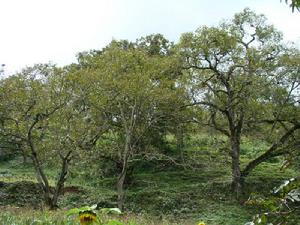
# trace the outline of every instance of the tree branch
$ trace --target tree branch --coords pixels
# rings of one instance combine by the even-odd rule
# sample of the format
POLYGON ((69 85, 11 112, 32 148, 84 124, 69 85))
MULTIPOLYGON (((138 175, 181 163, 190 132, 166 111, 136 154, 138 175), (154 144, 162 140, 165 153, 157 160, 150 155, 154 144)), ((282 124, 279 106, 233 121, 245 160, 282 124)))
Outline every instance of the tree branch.
MULTIPOLYGON (((248 164, 241 173, 242 177, 246 177, 250 172, 260 164, 271 158, 277 156, 276 152, 275 151, 288 140, 288 139, 296 130, 300 129, 300 124, 296 124, 291 128, 280 138, 278 142, 274 143, 267 151, 255 159, 248 163, 248 164)), ((280 155, 284 154, 281 151, 280 155)))

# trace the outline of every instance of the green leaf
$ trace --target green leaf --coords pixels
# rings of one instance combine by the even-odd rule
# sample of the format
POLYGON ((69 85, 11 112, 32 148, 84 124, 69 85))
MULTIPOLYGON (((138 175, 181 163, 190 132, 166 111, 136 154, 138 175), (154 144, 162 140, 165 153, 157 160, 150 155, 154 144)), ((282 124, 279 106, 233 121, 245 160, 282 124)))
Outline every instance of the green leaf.
POLYGON ((86 211, 90 211, 94 212, 95 208, 96 210, 97 205, 93 205, 91 206, 86 206, 79 208, 75 208, 71 209, 67 212, 67 216, 73 215, 76 214, 80 214, 78 213, 86 211))
POLYGON ((108 213, 117 214, 121 214, 122 213, 120 209, 118 208, 104 208, 100 210, 100 212, 108 214, 108 213))
POLYGON ((70 209, 67 213, 67 216, 76 215, 74 214, 79 214, 80 211, 82 211, 78 208, 72 208, 74 209, 70 209))

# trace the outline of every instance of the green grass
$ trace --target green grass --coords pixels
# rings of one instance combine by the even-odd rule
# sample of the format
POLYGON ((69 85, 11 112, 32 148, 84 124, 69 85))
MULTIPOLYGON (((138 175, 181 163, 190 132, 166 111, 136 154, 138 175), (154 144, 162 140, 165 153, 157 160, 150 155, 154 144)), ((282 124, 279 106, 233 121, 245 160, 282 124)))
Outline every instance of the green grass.
MULTIPOLYGON (((259 212, 260 208, 254 208, 235 200, 230 191, 231 174, 230 167, 225 156, 219 151, 226 151, 226 143, 224 138, 217 140, 206 135, 202 134, 189 139, 185 147, 186 159, 195 163, 194 170, 188 167, 184 169, 177 166, 160 167, 153 164, 138 167, 135 171, 133 178, 126 191, 126 214, 120 218, 130 225, 171 224, 191 225, 203 221, 208 225, 242 225, 251 220, 252 216, 259 212)), ((78 172, 78 168, 74 167, 75 173, 71 174, 66 183, 66 187, 71 187, 71 191, 65 193, 60 199, 59 204, 61 208, 58 212, 38 211, 43 209, 42 198, 36 186, 34 170, 30 164, 22 165, 19 158, 11 161, 0 164, 0 208, 0 225, 43 224, 78 224, 77 220, 65 218, 66 209, 99 203, 104 207, 116 206, 116 193, 115 189, 116 177, 99 178, 84 171, 78 172), (33 223, 35 219, 42 221, 33 223), (39 210, 32 210, 34 207, 39 210)), ((246 197, 252 193, 258 193, 265 196, 269 194, 271 189, 287 179, 295 176, 297 172, 291 169, 280 170, 280 161, 275 161, 263 163, 252 172, 247 179, 245 188, 246 197)), ((268 145, 244 138, 241 150, 247 154, 242 155, 242 166, 268 145)), ((50 178, 52 185, 57 172, 49 168, 45 169, 50 178)))
POLYGON ((19 159, 16 159, 12 160, 4 162, 2 161, 0 164, 0 181, 9 182, 14 182, 22 180, 23 181, 35 181, 35 176, 34 171, 32 165, 27 164, 25 165, 22 164, 19 159))
MULTIPOLYGON (((0 215, 0 225, 79 225, 79 222, 77 216, 73 216, 69 217, 66 216, 67 212, 66 210, 50 211, 35 211, 37 210, 15 208, 9 207, 11 208, 5 207, 7 208, 1 208, 0 215)), ((118 216, 106 215, 102 215, 98 212, 98 216, 105 224, 112 220, 116 220, 120 221, 125 225, 182 225, 184 224, 187 225, 197 224, 198 220, 177 219, 171 216, 164 216, 155 218, 155 217, 144 214, 123 214, 118 216)))
MULTIPOLYGON (((204 221, 211 225, 226 224, 243 224, 251 218, 253 212, 246 207, 239 204, 230 196, 229 188, 230 176, 222 170, 206 170, 204 171, 173 171, 150 173, 140 173, 135 175, 133 183, 128 189, 126 196, 126 207, 136 224, 197 224, 197 221, 204 221)), ((67 208, 71 208, 86 205, 91 205, 100 202, 115 204, 116 194, 113 186, 115 178, 108 178, 98 182, 96 188, 89 185, 81 186, 83 192, 75 193, 66 193, 60 201, 60 206, 67 208)), ((15 196, 15 201, 6 203, 10 205, 20 205, 25 198, 24 192, 30 183, 18 182, 22 186, 14 189, 13 185, 17 186, 18 183, 11 183, 10 190, 7 190, 9 194, 15 196)), ((28 212, 16 216, 8 211, 5 215, 1 212, 1 220, 22 221, 18 224, 24 224, 33 219, 28 212)), ((43 217, 42 214, 37 214, 37 218, 47 224, 73 224, 69 221, 64 221, 64 223, 58 223, 56 217, 43 217), (48 220, 52 221, 52 223, 44 222, 48 220)), ((42 204, 39 197, 36 202, 31 201, 36 194, 33 193, 31 197, 26 199, 33 204, 42 204)), ((19 172, 13 169, 14 174, 19 172)))
POLYGON ((63 211, 58 212, 40 211, 34 211, 30 209, 10 208, 1 208, 0 217, 0 224, 3 225, 58 225, 74 225, 79 223, 73 218, 68 218, 64 215, 63 211))

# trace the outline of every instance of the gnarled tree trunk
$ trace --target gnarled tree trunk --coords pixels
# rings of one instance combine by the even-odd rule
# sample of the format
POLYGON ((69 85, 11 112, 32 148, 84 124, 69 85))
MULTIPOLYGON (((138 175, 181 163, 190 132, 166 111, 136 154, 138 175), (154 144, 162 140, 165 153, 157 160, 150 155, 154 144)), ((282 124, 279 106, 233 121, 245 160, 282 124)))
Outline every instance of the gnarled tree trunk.
POLYGON ((235 135, 230 138, 231 148, 231 152, 232 164, 231 162, 232 168, 231 166, 232 172, 232 183, 231 185, 232 191, 236 196, 237 200, 239 198, 242 192, 242 182, 241 178, 240 161, 240 140, 239 136, 235 135))

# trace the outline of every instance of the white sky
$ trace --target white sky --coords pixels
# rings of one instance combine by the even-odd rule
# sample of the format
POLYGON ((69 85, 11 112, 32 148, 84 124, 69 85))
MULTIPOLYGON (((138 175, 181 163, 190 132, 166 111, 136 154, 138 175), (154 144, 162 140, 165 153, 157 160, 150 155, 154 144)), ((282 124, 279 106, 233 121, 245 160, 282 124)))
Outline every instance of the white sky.
POLYGON ((220 0, 216 1, 202 0, 0 0, 0 64, 6 64, 5 70, 6 74, 10 74, 29 64, 52 62, 62 66, 76 61, 76 52, 92 49, 101 49, 113 39, 126 39, 133 40, 149 34, 161 33, 173 41, 177 41, 182 33, 194 30, 202 25, 216 25, 223 19, 230 19, 236 13, 248 7, 257 12, 265 14, 272 24, 284 33, 285 40, 295 42, 300 48, 300 12, 292 13, 290 8, 283 1, 277 0, 220 0))

